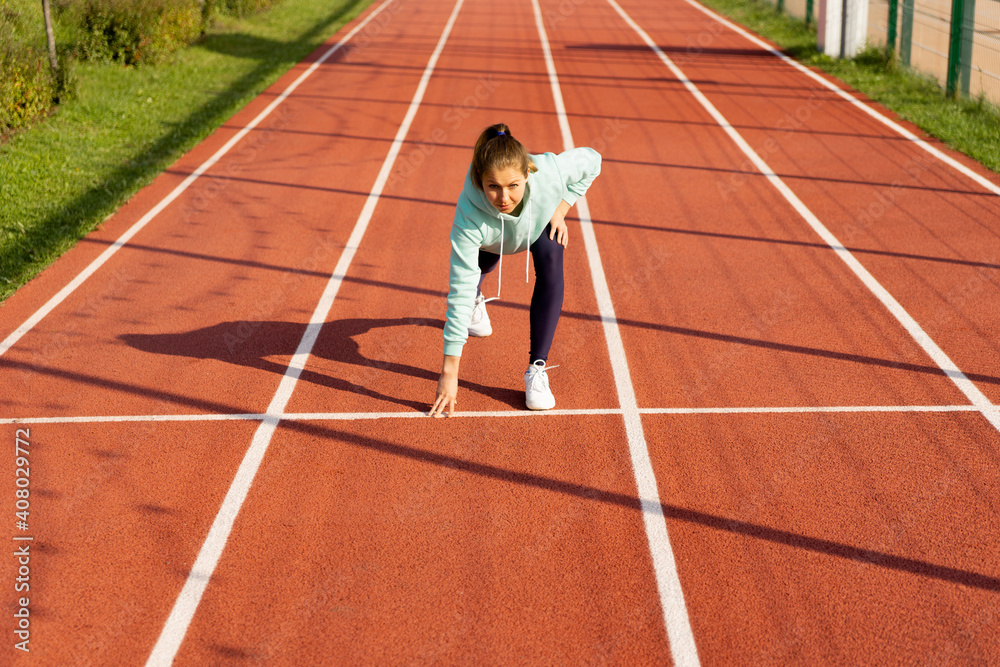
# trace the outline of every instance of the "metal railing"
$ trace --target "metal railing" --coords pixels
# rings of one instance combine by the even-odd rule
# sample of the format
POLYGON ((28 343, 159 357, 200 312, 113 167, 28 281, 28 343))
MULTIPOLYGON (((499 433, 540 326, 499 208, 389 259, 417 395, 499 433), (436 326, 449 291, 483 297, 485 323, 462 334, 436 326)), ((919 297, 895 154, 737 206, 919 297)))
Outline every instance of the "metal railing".
POLYGON ((995 103, 1000 103, 1000 0, 870 0, 868 38, 871 43, 884 46, 889 52, 894 52, 901 64, 937 78, 945 87, 950 96, 976 97, 981 96, 995 103))
MULTIPOLYGON (((937 79, 951 97, 981 97, 1000 105, 1000 0, 868 0, 868 43, 892 51, 902 65, 937 79)), ((780 11, 805 21, 807 25, 816 24, 821 0, 764 0, 780 11)))

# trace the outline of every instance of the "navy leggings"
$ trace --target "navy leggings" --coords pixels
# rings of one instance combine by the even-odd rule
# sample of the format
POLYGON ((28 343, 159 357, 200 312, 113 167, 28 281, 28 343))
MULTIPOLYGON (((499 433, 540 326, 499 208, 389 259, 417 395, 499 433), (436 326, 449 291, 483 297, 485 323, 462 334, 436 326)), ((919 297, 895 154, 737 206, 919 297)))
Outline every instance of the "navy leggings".
MULTIPOLYGON (((530 363, 540 360, 547 360, 561 311, 564 295, 563 258, 564 247, 549 236, 551 232, 551 225, 547 225, 536 241, 530 245, 536 279, 530 306, 530 363)), ((499 255, 480 250, 478 259, 481 272, 479 284, 480 289, 486 275, 495 269, 500 259, 499 255)))

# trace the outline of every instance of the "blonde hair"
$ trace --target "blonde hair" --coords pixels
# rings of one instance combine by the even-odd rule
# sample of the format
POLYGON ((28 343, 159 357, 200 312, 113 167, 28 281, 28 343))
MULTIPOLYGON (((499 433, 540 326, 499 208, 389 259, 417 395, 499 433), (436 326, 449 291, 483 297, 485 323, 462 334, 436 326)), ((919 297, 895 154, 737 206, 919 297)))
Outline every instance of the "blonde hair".
POLYGON ((493 170, 500 170, 512 167, 517 169, 526 176, 531 172, 536 172, 537 168, 531 160, 524 146, 512 136, 508 126, 502 122, 487 127, 480 135, 474 147, 471 168, 471 176, 474 186, 483 191, 482 180, 487 172, 493 170))

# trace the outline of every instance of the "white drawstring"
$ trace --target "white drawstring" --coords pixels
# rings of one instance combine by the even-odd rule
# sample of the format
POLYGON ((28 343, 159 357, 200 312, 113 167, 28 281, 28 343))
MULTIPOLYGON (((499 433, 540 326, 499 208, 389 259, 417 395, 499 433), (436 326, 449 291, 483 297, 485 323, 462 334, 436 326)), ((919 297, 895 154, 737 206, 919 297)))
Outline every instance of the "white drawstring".
MULTIPOLYGON (((497 212, 501 222, 501 233, 500 256, 498 270, 498 291, 496 296, 484 300, 484 303, 499 299, 502 286, 502 277, 503 245, 505 226, 505 221, 502 213, 497 212)), ((531 222, 530 212, 531 204, 530 199, 527 203, 524 217, 528 220, 528 231, 526 234, 526 240, 530 240, 530 220, 531 222)), ((526 264, 525 269, 526 283, 530 282, 529 274, 530 248, 526 248, 526 264)))
MULTIPOLYGON (((528 221, 528 230, 526 233, 526 244, 530 246, 530 231, 531 219, 530 212, 531 204, 530 198, 526 206, 526 217, 528 221)), ((525 269, 526 273, 526 283, 529 283, 529 271, 530 249, 531 248, 526 246, 526 265, 525 269)))
POLYGON ((494 300, 500 299, 500 293, 502 285, 502 267, 503 249, 504 227, 504 220, 502 214, 498 214, 501 220, 501 236, 500 255, 498 271, 499 271, 498 280, 498 292, 496 297, 489 298, 484 300, 484 303, 494 300))

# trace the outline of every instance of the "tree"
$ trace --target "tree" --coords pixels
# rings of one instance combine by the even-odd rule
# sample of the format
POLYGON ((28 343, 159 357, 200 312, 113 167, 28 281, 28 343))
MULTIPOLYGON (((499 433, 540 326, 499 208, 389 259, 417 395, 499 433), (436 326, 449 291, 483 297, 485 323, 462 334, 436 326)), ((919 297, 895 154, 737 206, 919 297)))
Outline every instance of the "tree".
POLYGON ((50 4, 50 0, 42 0, 44 19, 45 24, 49 57, 51 67, 54 73, 58 71, 58 63, 51 17, 50 4))

